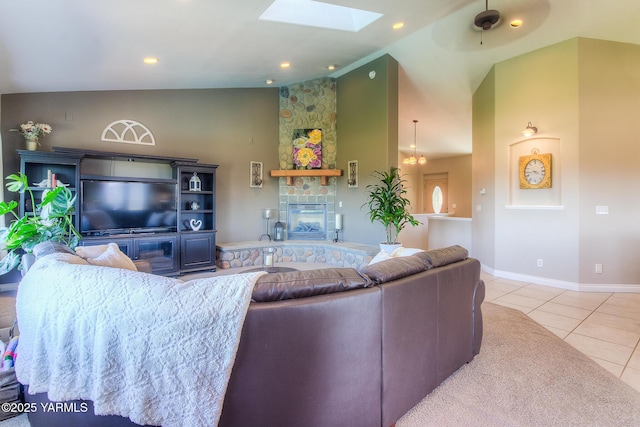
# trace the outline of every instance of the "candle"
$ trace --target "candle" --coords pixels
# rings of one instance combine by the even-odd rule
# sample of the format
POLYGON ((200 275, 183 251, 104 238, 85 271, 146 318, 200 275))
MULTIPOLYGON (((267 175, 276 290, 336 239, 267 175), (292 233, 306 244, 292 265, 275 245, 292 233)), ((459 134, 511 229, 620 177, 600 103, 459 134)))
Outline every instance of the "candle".
POLYGON ((342 230, 342 224, 343 214, 336 214, 335 219, 335 228, 338 230, 342 230))
POLYGON ((271 217, 271 209, 264 209, 264 218, 266 219, 270 219, 271 217))
POLYGON ((271 253, 265 253, 264 256, 264 265, 267 267, 269 267, 273 266, 273 254, 271 253))

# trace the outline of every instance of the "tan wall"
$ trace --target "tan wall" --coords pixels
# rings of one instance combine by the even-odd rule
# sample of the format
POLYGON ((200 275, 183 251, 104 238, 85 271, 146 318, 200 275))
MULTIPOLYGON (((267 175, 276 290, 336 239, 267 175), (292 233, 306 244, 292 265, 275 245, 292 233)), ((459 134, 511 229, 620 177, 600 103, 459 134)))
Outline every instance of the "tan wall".
POLYGON ((338 136, 337 167, 346 171, 348 161, 359 160, 359 187, 349 189, 345 178, 338 181, 336 213, 344 213, 344 240, 374 245, 385 239, 384 227, 378 223, 373 224, 369 221, 367 210, 361 207, 367 200, 366 186, 373 182, 371 174, 374 170, 388 170, 390 166, 397 165, 398 157, 398 64, 392 57, 385 55, 338 78, 337 89, 337 124, 338 136), (369 78, 369 71, 376 71, 375 79, 369 78))
POLYGON ((640 207, 640 165, 640 75, 640 46, 589 39, 578 39, 580 85, 579 90, 580 123, 579 127, 580 151, 578 170, 580 182, 579 210, 580 258, 579 278, 581 283, 640 284, 640 224, 638 211, 640 207), (595 215, 595 206, 608 206, 609 215, 595 215), (603 274, 595 274, 595 264, 603 264, 603 274))
POLYGON ((2 159, 5 175, 19 170, 19 159, 14 149, 25 147, 21 136, 7 130, 29 120, 40 121, 53 125, 53 133, 43 138, 43 151, 55 146, 128 153, 197 158, 203 163, 219 164, 217 182, 217 238, 218 242, 231 241, 256 240, 263 232, 264 223, 261 218, 261 207, 276 207, 278 194, 278 179, 268 177, 268 171, 278 167, 278 88, 255 89, 167 90, 48 93, 2 95, 2 159), (128 144, 101 142, 100 137, 103 129, 110 123, 119 119, 131 119, 141 122, 151 129, 155 136, 156 146, 150 147, 128 144), (249 161, 264 161, 265 181, 262 189, 249 187, 249 161))
POLYGON ((496 220, 495 216, 496 204, 495 179, 496 147, 493 142, 495 138, 495 66, 490 71, 474 95, 472 101, 472 191, 472 254, 484 264, 492 268, 495 266, 495 236, 496 220))
POLYGON ((629 184, 638 180, 638 144, 633 141, 639 130, 637 120, 632 117, 640 110, 640 46, 576 38, 498 63, 474 96, 474 139, 473 143, 474 185, 473 192, 474 206, 481 205, 481 212, 475 211, 473 224, 474 254, 484 263, 499 272, 538 277, 560 284, 636 284, 640 282, 636 260, 640 257, 640 233, 634 213, 640 205, 637 194, 629 184), (549 190, 521 190, 511 186, 518 156, 511 156, 514 144, 525 144, 532 148, 551 139, 560 141, 553 160, 553 188, 549 190), (520 132, 530 120, 539 128, 536 138, 524 142, 520 132), (609 206, 609 215, 594 215, 597 205, 609 206), (493 177, 486 176, 482 164, 495 164, 493 177), (595 263, 603 263, 604 274, 594 274, 595 263), (491 109, 492 89, 495 99, 494 116, 482 109, 491 109), (488 212, 482 200, 492 202, 495 212, 488 212), (477 193, 478 187, 486 187, 487 193, 484 197, 477 193), (543 259, 543 267, 535 266, 538 259, 543 259), (518 200, 518 206, 513 206, 513 199, 518 200), (489 197, 495 191, 495 200, 489 197))
MULTIPOLYGON (((572 282, 577 282, 578 250, 578 228, 579 212, 578 205, 579 183, 577 171, 578 147, 578 83, 577 40, 573 39, 496 64, 495 144, 496 216, 496 269, 511 272, 572 282), (525 209, 509 209, 505 207, 511 204, 511 172, 517 169, 518 156, 509 157, 510 146, 523 140, 522 131, 529 121, 535 123, 539 131, 536 137, 559 138, 563 159, 554 158, 554 171, 561 171, 554 181, 552 190, 514 190, 521 193, 519 205, 527 205, 525 209), (565 208, 561 210, 542 210, 535 208, 540 205, 556 205, 557 201, 552 195, 561 187, 560 203, 565 208), (537 259, 543 259, 543 267, 537 267, 537 259)), ((528 152, 538 147, 538 141, 533 139, 525 143, 528 152)))

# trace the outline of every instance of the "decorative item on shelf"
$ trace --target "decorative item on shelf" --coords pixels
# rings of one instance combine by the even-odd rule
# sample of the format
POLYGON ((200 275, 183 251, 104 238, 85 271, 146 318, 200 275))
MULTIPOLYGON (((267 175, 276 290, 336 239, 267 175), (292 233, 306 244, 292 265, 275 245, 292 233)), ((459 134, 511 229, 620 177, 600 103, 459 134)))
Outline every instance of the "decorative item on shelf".
POLYGON ((43 179, 42 181, 32 184, 36 187, 43 188, 55 188, 61 186, 68 187, 69 185, 62 182, 58 179, 53 180, 49 179, 43 179))
POLYGON ((347 183, 349 188, 354 188, 358 187, 358 160, 348 161, 348 166, 347 171, 348 179, 347 183))
POLYGON ((21 124, 19 129, 10 129, 10 131, 18 132, 25 138, 27 150, 35 151, 40 144, 38 139, 52 132, 52 128, 50 125, 42 123, 35 123, 32 121, 28 121, 27 123, 21 124))
POLYGON ((522 135, 526 137, 530 137, 536 134, 538 130, 537 127, 533 126, 531 122, 528 122, 527 127, 522 131, 522 135))
POLYGON ((284 239, 284 224, 279 221, 275 223, 274 230, 274 241, 283 241, 284 239))
POLYGON ((263 270, 264 270, 268 272, 273 268, 275 261, 276 250, 277 249, 270 247, 262 249, 263 255, 263 270))
POLYGON ((192 203, 191 201, 190 208, 192 210, 198 210, 200 209, 200 205, 197 201, 193 201, 192 203))
POLYGON ((293 135, 293 161, 295 169, 321 169, 322 151, 322 129, 295 129, 293 135))
POLYGON ((531 150, 532 155, 519 157, 519 180, 521 189, 547 189, 552 187, 552 154, 548 153, 540 154, 536 147, 531 150))
POLYGON ((250 161, 250 188, 262 188, 263 184, 263 164, 264 163, 260 162, 250 161))
POLYGON ((336 214, 335 217, 335 232, 336 236, 334 240, 333 241, 337 243, 338 241, 339 243, 339 232, 344 229, 343 228, 343 214, 336 214))
POLYGON ((201 181, 196 172, 194 172, 192 177, 190 178, 189 185, 189 191, 197 192, 201 191, 201 181))
POLYGON ((259 240, 263 240, 263 238, 265 238, 270 241, 272 240, 272 236, 269 233, 269 221, 272 215, 272 209, 266 208, 262 210, 262 216, 265 221, 265 233, 260 236, 259 240))
POLYGON ((413 143, 414 154, 408 158, 403 159, 403 164, 408 164, 413 165, 418 164, 423 165, 427 163, 427 159, 422 154, 418 160, 417 157, 417 124, 418 120, 413 120, 414 126, 414 145, 413 143))
POLYGON ((193 231, 199 231, 203 224, 202 220, 191 219, 189 222, 189 225, 193 231))
POLYGON ((416 226, 420 224, 409 212, 410 200, 404 196, 407 192, 403 185, 406 181, 400 176, 398 167, 391 167, 389 172, 383 171, 374 171, 372 175, 379 180, 376 184, 367 185, 368 195, 368 201, 361 206, 369 207, 369 217, 372 223, 377 220, 385 227, 386 233, 386 241, 380 244, 381 248, 389 250, 385 245, 400 245, 396 240, 399 233, 406 225, 416 226))

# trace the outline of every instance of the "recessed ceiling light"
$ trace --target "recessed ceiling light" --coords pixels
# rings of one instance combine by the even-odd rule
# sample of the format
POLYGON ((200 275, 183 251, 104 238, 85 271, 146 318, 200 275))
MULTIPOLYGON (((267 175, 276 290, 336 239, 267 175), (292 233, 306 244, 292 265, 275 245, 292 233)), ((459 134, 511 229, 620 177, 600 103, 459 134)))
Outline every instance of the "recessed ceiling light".
POLYGON ((330 65, 326 68, 329 70, 335 70, 337 66, 334 64, 330 65))
POLYGON ((405 24, 403 23, 405 22, 396 22, 398 23, 394 23, 392 27, 395 31, 396 30, 403 28, 405 24))
POLYGON ((283 68, 289 68, 291 64, 288 62, 284 62, 280 64, 280 67, 283 68))
POLYGON ((359 31, 384 15, 379 13, 336 5, 326 3, 321 1, 305 0, 275 0, 258 19, 262 20, 278 22, 355 32, 359 31))
POLYGON ((144 63, 149 64, 155 64, 159 62, 158 58, 154 57, 145 57, 143 60, 144 63))
POLYGON ((513 28, 517 28, 521 26, 523 23, 524 22, 520 19, 515 19, 510 22, 510 26, 513 28))
POLYGON ((274 83, 274 80, 272 79, 268 79, 264 82, 269 85, 270 85, 274 83))

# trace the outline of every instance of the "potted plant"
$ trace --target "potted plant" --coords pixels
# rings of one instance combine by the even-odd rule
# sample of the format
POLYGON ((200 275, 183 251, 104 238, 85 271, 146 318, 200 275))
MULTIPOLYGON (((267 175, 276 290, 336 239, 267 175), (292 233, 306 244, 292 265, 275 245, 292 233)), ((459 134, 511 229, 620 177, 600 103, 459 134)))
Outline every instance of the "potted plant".
POLYGON ((44 190, 41 203, 36 204, 34 195, 28 185, 27 176, 22 173, 8 175, 6 186, 9 191, 16 192, 22 192, 27 191, 31 204, 35 209, 31 212, 26 212, 21 218, 16 212, 18 205, 17 201, 5 202, 0 202, 0 215, 11 214, 15 219, 9 227, 0 229, 0 249, 8 252, 0 261, 0 275, 7 273, 20 264, 23 254, 31 254, 35 245, 45 241, 52 241, 64 244, 72 248, 76 247, 81 237, 74 225, 72 215, 75 209, 75 196, 70 190, 63 186, 44 190))
POLYGON ((410 201, 405 197, 406 191, 403 186, 406 181, 400 176, 398 167, 391 167, 389 172, 383 171, 374 171, 372 175, 379 179, 379 183, 367 185, 368 195, 368 202, 363 205, 367 205, 369 209, 369 215, 371 222, 378 221, 385 227, 386 233, 386 241, 380 244, 381 248, 389 252, 402 244, 397 242, 397 237, 401 230, 407 225, 417 226, 420 223, 409 213, 410 201))

